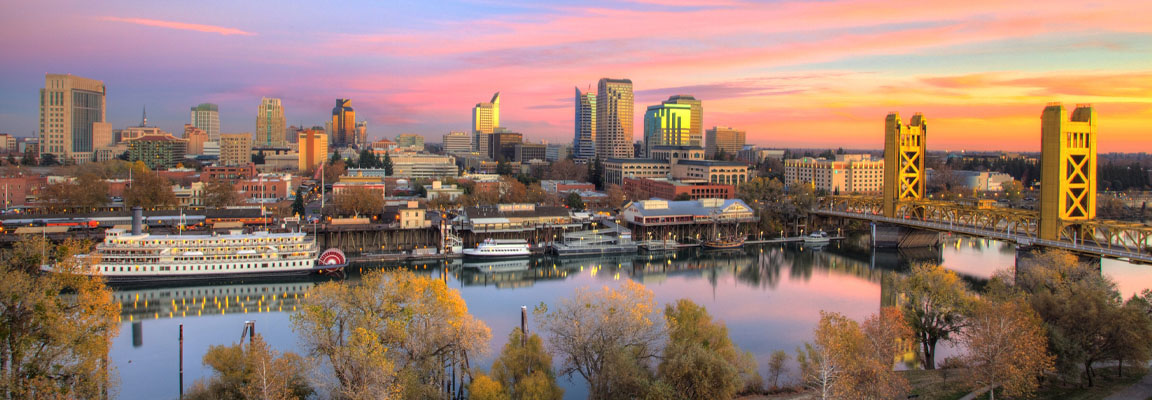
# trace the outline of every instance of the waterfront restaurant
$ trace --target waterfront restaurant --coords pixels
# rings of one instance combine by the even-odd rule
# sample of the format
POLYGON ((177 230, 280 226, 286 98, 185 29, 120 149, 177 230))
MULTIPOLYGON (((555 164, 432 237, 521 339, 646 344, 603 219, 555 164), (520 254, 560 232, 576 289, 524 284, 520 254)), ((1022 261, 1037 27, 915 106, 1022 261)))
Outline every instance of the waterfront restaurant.
POLYGON ((713 229, 712 225, 729 230, 736 229, 743 233, 751 232, 757 219, 751 208, 740 199, 721 199, 711 198, 706 199, 678 201, 656 200, 635 201, 624 206, 621 212, 621 222, 633 231, 633 235, 638 241, 649 238, 660 239, 668 237, 674 240, 700 237, 701 234, 707 235, 713 229))

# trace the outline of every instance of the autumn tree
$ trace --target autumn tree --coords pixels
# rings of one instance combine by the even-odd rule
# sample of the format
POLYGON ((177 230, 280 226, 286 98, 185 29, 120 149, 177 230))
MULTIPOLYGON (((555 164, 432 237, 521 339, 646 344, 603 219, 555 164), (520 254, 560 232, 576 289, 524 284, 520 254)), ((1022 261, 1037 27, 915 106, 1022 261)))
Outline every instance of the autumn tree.
POLYGON ((124 191, 124 203, 127 208, 138 206, 148 209, 171 207, 179 204, 173 191, 169 180, 147 169, 141 164, 134 167, 132 181, 129 187, 124 191))
POLYGON ((219 208, 235 205, 239 200, 239 196, 234 186, 230 183, 226 181, 217 179, 213 179, 205 184, 203 191, 204 204, 206 207, 219 208))
POLYGON ((325 375, 337 380, 333 396, 344 398, 426 398, 439 397, 442 382, 448 377, 447 367, 465 368, 465 360, 484 350, 490 337, 489 328, 470 314, 458 290, 451 289, 441 280, 402 270, 398 271, 375 271, 366 273, 358 283, 334 282, 323 283, 310 290, 298 312, 292 315, 293 325, 309 355, 320 358, 324 363, 310 363, 332 368, 325 375))
MULTIPOLYGON (((1045 327, 1037 314, 1022 300, 998 302, 984 301, 975 306, 962 337, 962 342, 967 349, 966 364, 971 368, 969 378, 975 388, 1003 386, 1005 396, 1026 397, 1036 390, 1041 375, 1053 368, 1054 357, 1049 353, 1045 327)), ((995 393, 989 392, 994 399, 995 393)))
POLYGON ((43 197, 51 210, 66 210, 103 207, 108 201, 108 184, 97 175, 89 173, 85 173, 74 179, 50 184, 45 189, 43 197))
POLYGON ((909 387, 907 381, 894 371, 894 358, 900 342, 911 338, 911 331, 897 309, 885 308, 880 313, 870 316, 862 325, 838 313, 821 312, 821 319, 815 331, 815 343, 806 343, 803 348, 798 349, 797 360, 801 366, 802 383, 818 391, 822 399, 880 399, 903 398, 909 387))
POLYGON ((627 281, 618 290, 606 286, 597 292, 581 287, 572 298, 563 299, 551 310, 543 303, 535 311, 543 331, 547 333, 549 350, 562 361, 558 373, 563 375, 578 374, 588 382, 591 398, 626 398, 633 395, 639 396, 649 389, 650 375, 647 365, 658 353, 658 344, 662 336, 662 327, 652 292, 639 283, 627 281))
POLYGON ((555 375, 552 369, 551 355, 544 349, 543 342, 537 334, 531 334, 525 339, 519 328, 515 328, 511 333, 499 357, 494 361, 490 375, 473 381, 470 391, 475 399, 479 392, 479 398, 500 398, 518 400, 525 399, 558 400, 563 397, 563 389, 557 385, 555 375))
POLYGON ((312 394, 313 390, 308 384, 305 376, 306 364, 303 358, 291 352, 281 354, 270 348, 260 335, 256 335, 247 347, 242 344, 211 346, 203 358, 203 364, 211 368, 213 375, 206 380, 197 380, 183 398, 190 400, 227 399, 274 400, 305 399, 312 394))
POLYGON ((468 385, 469 400, 511 400, 510 396, 502 384, 495 380, 487 374, 477 373, 474 379, 468 385))
POLYGON ((759 390, 762 384, 754 358, 750 353, 740 351, 732 342, 724 324, 713 320, 705 308, 687 299, 680 299, 673 305, 667 305, 664 313, 668 328, 669 340, 658 368, 658 377, 684 399, 729 399, 743 391, 759 390))
POLYGON ((346 163, 342 160, 338 160, 323 167, 323 178, 326 184, 331 184, 337 182, 340 176, 343 176, 346 172, 346 163))
POLYGON ((353 186, 342 190, 334 196, 333 201, 334 205, 339 213, 343 215, 378 214, 383 211, 384 204, 383 197, 379 190, 353 186))
POLYGON ((577 164, 570 159, 565 159, 554 162, 550 166, 546 178, 550 180, 569 180, 582 182, 586 180, 588 175, 588 169, 586 166, 577 164))
POLYGON ((0 268, 5 278, 0 284, 0 341, 0 393, 5 398, 100 398, 111 384, 106 358, 118 329, 119 304, 112 299, 112 293, 100 278, 77 274, 80 270, 90 267, 91 258, 78 258, 90 250, 90 244, 70 240, 54 248, 42 250, 51 257, 56 273, 45 274, 33 272, 4 263, 0 268))
POLYGON ((950 341, 954 335, 963 328, 964 316, 971 302, 971 297, 964 284, 956 274, 937 264, 921 264, 913 267, 911 273, 900 282, 899 290, 905 297, 902 307, 904 315, 915 334, 917 340, 921 345, 921 361, 925 369, 935 369, 936 346, 941 341, 950 341))
POLYGON ((606 202, 608 208, 613 209, 621 207, 626 203, 627 197, 622 188, 618 185, 613 184, 608 186, 605 192, 607 197, 606 202))
POLYGON ((524 203, 527 196, 527 186, 515 179, 510 177, 502 177, 500 181, 500 202, 505 203, 524 203))
POLYGON ((545 202, 548 198, 548 194, 542 187, 539 183, 534 183, 527 186, 525 194, 524 202, 536 204, 541 204, 545 202))
POLYGON ((779 388, 779 378, 785 373, 786 363, 789 357, 787 352, 778 350, 772 353, 768 365, 769 371, 768 375, 772 382, 772 388, 774 389, 779 388))

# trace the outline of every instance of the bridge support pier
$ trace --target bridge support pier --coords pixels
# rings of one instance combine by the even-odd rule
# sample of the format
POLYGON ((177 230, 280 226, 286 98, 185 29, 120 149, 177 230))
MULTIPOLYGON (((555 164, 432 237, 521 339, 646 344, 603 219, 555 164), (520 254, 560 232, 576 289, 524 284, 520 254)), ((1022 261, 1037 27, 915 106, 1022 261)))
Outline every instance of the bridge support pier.
POLYGON ((873 223, 871 226, 871 240, 873 248, 904 248, 927 247, 937 246, 941 241, 941 232, 923 230, 901 226, 873 223))

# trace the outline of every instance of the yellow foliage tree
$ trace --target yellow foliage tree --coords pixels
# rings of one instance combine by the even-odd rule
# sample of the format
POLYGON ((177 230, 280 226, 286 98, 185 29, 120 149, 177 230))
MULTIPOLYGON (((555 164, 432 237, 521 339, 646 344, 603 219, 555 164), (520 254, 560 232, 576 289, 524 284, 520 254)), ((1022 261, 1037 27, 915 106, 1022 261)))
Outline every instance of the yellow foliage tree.
MULTIPOLYGON (((1003 386, 1005 395, 1013 397, 1026 397, 1037 389, 1040 375, 1053 369, 1055 357, 1049 353, 1045 327, 1037 314, 1022 300, 999 302, 983 302, 978 305, 968 320, 963 342, 968 350, 966 360, 971 369, 969 376, 974 387, 1003 386)), ((994 398, 993 390, 989 395, 994 398)))

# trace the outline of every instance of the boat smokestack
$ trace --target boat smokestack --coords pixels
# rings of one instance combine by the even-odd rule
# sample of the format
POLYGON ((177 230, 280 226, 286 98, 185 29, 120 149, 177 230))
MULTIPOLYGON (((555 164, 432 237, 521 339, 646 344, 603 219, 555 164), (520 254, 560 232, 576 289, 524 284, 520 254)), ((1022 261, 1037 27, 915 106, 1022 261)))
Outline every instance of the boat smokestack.
POLYGON ((132 207, 132 235, 140 235, 142 232, 142 223, 143 217, 142 213, 143 209, 139 206, 132 207))

